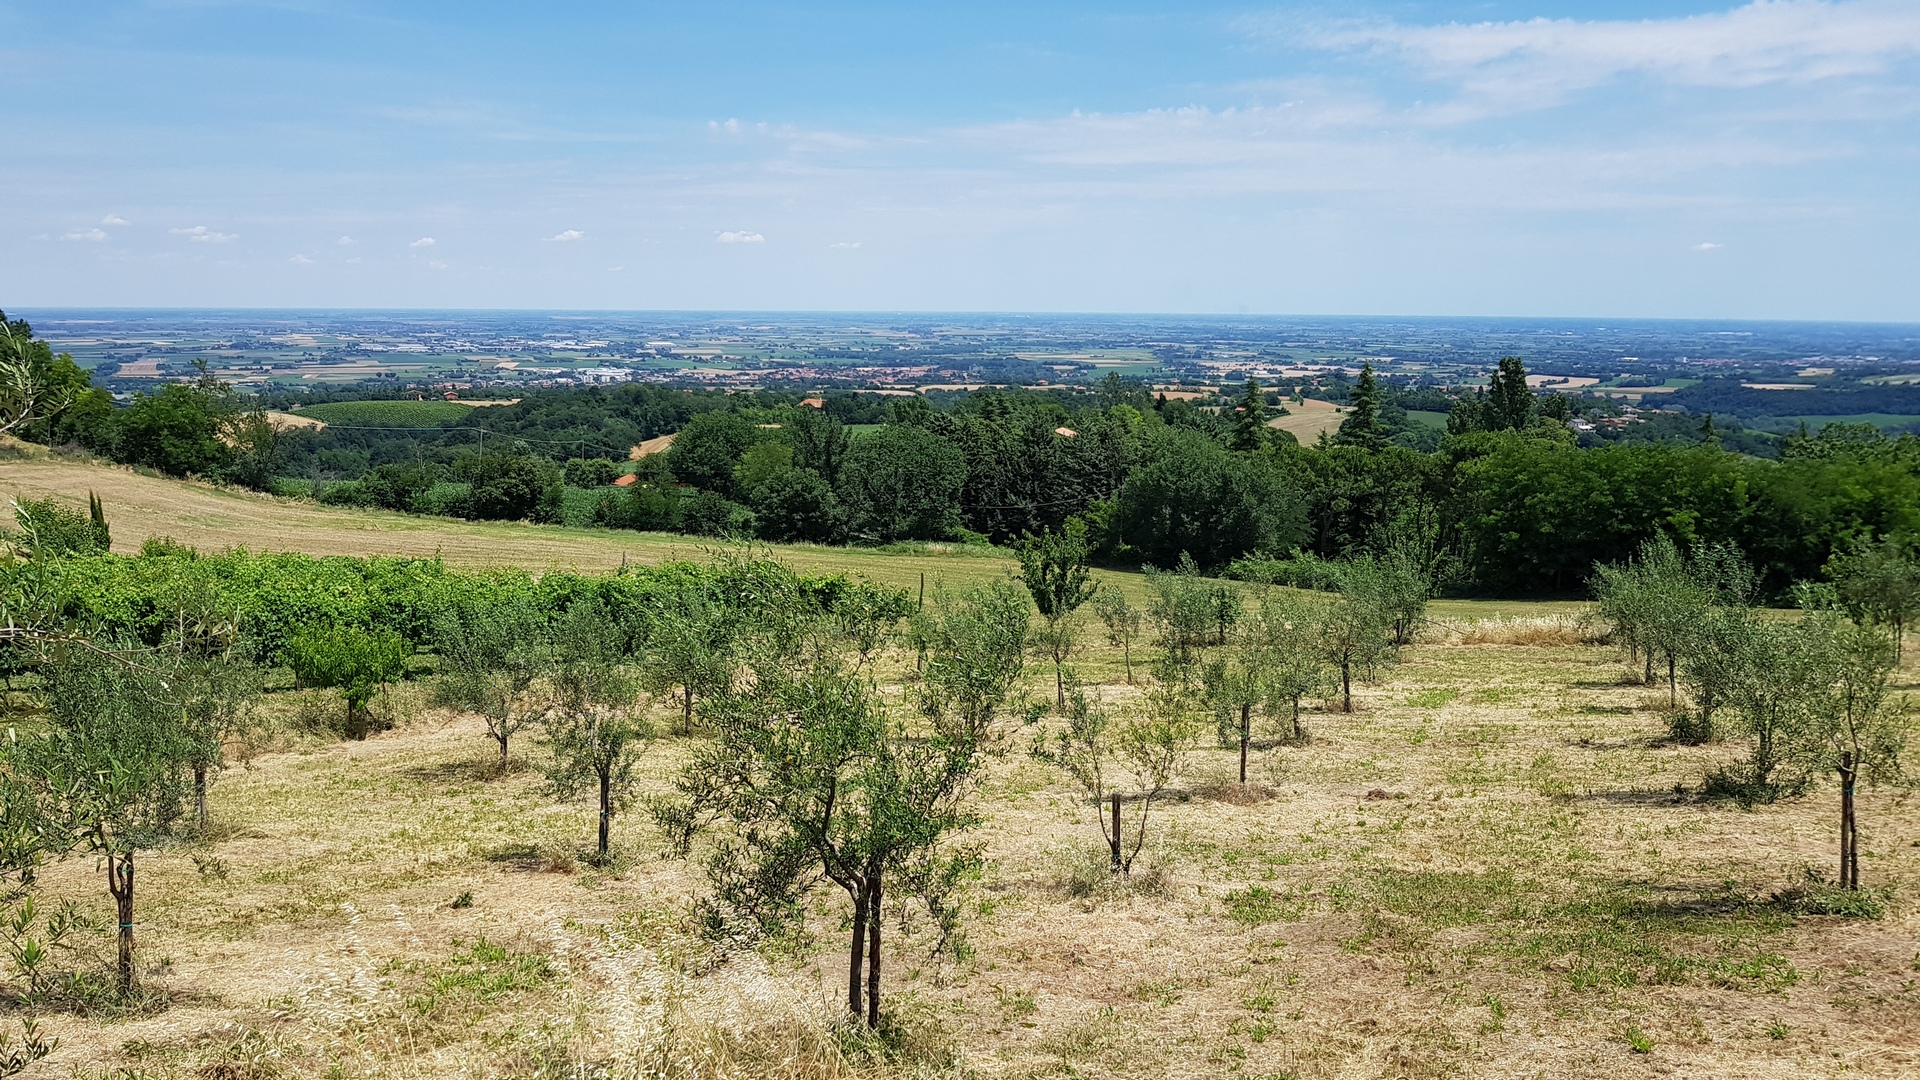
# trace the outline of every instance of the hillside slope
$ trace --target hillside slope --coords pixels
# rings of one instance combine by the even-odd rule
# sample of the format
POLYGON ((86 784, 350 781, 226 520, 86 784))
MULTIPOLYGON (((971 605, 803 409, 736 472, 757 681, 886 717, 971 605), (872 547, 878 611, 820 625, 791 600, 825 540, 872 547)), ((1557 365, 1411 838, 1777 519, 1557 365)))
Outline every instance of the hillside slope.
MULTIPOLYGON (((9 498, 56 498, 84 511, 89 491, 103 498, 116 552, 135 553, 148 536, 166 536, 209 552, 233 547, 327 555, 441 556, 450 566, 520 566, 531 570, 566 569, 603 572, 628 562, 653 563, 675 558, 698 558, 719 541, 673 534, 625 532, 514 523, 484 523, 330 506, 138 473, 126 468, 50 457, 43 453, 0 459, 0 495, 9 498)), ((1014 566, 1010 559, 956 548, 949 554, 937 545, 928 553, 902 554, 808 546, 772 546, 782 559, 807 570, 854 573, 899 586, 917 585, 921 573, 954 581, 996 577, 1014 566)))

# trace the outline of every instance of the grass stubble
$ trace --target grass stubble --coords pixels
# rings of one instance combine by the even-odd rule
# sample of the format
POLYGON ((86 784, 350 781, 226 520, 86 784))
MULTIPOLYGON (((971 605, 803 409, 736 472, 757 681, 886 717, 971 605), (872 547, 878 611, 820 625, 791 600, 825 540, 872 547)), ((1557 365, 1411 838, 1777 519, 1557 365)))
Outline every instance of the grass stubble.
MULTIPOLYGON (((418 686, 395 691, 396 728, 358 744, 291 736, 218 777, 207 838, 142 860, 142 975, 165 1003, 131 1013, 49 1012, 38 1021, 61 1045, 36 1073, 90 1077, 814 1077, 847 1076, 1135 1077, 1910 1076, 1920 1069, 1920 919, 1911 900, 1920 866, 1920 818, 1902 794, 1870 790, 1860 798, 1868 884, 1893 891, 1881 920, 1796 915, 1770 899, 1834 857, 1833 791, 1750 810, 1693 798, 1705 771, 1739 750, 1664 743, 1664 691, 1627 683, 1624 659, 1567 627, 1567 606, 1446 604, 1435 631, 1379 682, 1358 690, 1356 713, 1311 712, 1312 742, 1257 751, 1252 791, 1238 793, 1230 750, 1196 751, 1150 843, 1151 880, 1129 889, 1075 887, 1098 836, 1091 809, 1012 741, 984 787, 986 873, 967 900, 965 958, 937 957, 925 925, 892 931, 887 986, 898 1018, 893 1050, 871 1052, 837 1023, 844 913, 824 896, 802 941, 760 946, 698 939, 686 915, 700 876, 666 855, 637 812, 617 822, 615 866, 589 867, 590 811, 543 795, 532 739, 518 768, 497 776, 478 721, 424 708, 418 686)), ((98 868, 80 857, 47 868, 42 889, 107 914, 98 868)), ((643 789, 663 792, 693 742, 663 737, 643 758, 643 789)), ((1117 651, 1098 646, 1081 663, 1116 708, 1129 699, 1117 651)), ((898 560, 936 576, 953 560, 898 560)), ((268 707, 290 717, 298 705, 289 692, 268 707)), ((1034 666, 1030 690, 1039 695, 1052 675, 1034 666)))

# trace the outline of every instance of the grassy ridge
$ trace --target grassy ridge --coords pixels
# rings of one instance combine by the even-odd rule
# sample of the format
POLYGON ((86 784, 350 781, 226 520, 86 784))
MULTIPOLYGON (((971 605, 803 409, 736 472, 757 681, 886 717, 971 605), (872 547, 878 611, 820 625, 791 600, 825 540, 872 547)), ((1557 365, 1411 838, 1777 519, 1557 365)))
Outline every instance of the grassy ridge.
POLYGON ((316 419, 330 425, 393 427, 436 426, 465 418, 471 411, 472 406, 446 401, 385 400, 381 401, 338 402, 323 403, 302 408, 296 415, 316 419))

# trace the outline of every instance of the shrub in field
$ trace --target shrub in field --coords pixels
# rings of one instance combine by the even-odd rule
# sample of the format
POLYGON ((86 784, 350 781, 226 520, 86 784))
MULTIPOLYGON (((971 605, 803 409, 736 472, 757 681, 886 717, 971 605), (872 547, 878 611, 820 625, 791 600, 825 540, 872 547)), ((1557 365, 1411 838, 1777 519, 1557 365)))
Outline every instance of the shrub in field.
POLYGON ((342 733, 353 739, 365 739, 371 730, 372 718, 369 705, 374 695, 403 674, 412 648, 397 634, 350 627, 314 627, 297 633, 288 640, 282 656, 301 684, 314 687, 340 689, 346 709, 342 733))

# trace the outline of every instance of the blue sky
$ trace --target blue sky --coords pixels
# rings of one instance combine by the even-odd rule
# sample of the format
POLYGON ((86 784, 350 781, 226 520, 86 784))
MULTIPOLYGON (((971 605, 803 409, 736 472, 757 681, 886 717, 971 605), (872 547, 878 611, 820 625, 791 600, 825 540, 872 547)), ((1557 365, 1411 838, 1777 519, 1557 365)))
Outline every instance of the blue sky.
POLYGON ((1111 311, 1655 316, 1920 320, 1920 0, 1794 0, 1749 4, 1421 3, 1286 5, 1191 3, 375 3, 364 0, 0 1, 0 307, 128 305, 1111 311))

